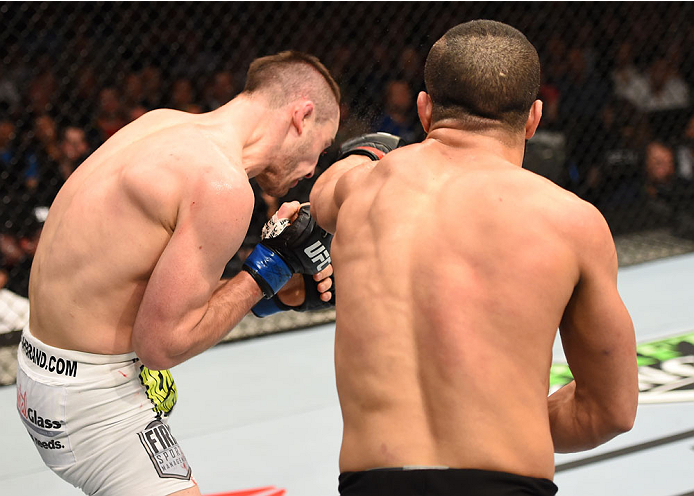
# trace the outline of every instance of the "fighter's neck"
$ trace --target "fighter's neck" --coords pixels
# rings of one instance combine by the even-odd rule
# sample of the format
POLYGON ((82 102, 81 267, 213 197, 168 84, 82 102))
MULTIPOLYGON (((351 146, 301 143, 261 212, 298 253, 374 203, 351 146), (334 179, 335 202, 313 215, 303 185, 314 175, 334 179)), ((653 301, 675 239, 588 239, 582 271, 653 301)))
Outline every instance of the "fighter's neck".
POLYGON ((458 129, 442 127, 430 130, 427 136, 426 140, 434 140, 456 151, 466 153, 479 152, 485 155, 494 155, 520 167, 522 165, 524 154, 524 140, 521 138, 516 139, 505 133, 493 131, 479 132, 464 131, 458 129))
POLYGON ((209 138, 231 162, 242 166, 250 178, 255 176, 267 167, 277 148, 281 143, 283 138, 281 121, 278 110, 269 108, 261 98, 253 98, 241 94, 223 106, 202 116, 200 123, 204 125, 205 131, 209 138))

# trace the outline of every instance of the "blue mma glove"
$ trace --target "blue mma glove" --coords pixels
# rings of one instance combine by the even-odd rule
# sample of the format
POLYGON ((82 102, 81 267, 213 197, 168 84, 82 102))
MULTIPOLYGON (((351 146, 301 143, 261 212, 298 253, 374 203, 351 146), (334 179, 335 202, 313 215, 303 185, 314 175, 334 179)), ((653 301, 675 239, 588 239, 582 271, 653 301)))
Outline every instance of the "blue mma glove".
POLYGON ((333 285, 330 290, 332 296, 330 300, 326 302, 320 299, 320 294, 317 289, 318 281, 315 281, 311 275, 304 275, 305 300, 300 306, 290 306, 282 303, 278 296, 274 295, 271 299, 263 299, 251 309, 254 315, 261 318, 283 311, 292 310, 299 312, 311 311, 333 307, 335 304, 335 293, 333 276, 329 276, 333 281, 333 285))
POLYGON ((264 225, 261 241, 254 249, 245 261, 242 268, 250 274, 258 284, 265 298, 272 298, 275 294, 291 277, 293 273, 299 273, 312 275, 319 272, 329 265, 331 261, 329 251, 332 235, 328 233, 318 226, 310 215, 310 205, 304 205, 300 209, 296 220, 291 223, 286 219, 278 219, 276 214, 264 225))

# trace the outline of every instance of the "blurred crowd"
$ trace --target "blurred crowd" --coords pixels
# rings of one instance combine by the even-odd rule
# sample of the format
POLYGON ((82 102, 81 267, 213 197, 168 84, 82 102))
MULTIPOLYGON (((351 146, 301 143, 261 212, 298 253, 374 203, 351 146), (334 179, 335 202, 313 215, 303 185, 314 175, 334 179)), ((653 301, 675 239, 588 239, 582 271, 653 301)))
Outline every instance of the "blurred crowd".
POLYGON ((694 60, 683 44, 675 43, 650 48, 648 58, 636 48, 643 44, 629 39, 614 44, 611 54, 598 53, 592 45, 583 43, 580 37, 569 42, 558 36, 550 37, 543 53, 543 77, 540 96, 544 103, 544 113, 537 136, 527 144, 532 153, 525 159, 527 167, 533 169, 532 160, 542 161, 541 153, 549 163, 543 165, 553 180, 597 206, 607 218, 614 232, 637 230, 666 225, 672 227, 679 236, 694 237, 692 214, 694 203, 694 114, 693 110, 694 60))
MULTIPOLYGON (((540 40, 531 39, 540 54, 543 69, 540 96, 544 103, 544 116, 536 136, 528 142, 525 165, 596 205, 606 216, 614 232, 669 226, 677 235, 694 238, 694 120, 692 109, 694 78, 694 28, 677 37, 648 38, 643 25, 634 24, 623 37, 602 40, 588 22, 569 33, 557 29, 540 40)), ((48 207, 64 182, 88 155, 122 127, 153 108, 166 107, 194 113, 210 111, 229 101, 241 90, 249 57, 265 54, 241 45, 237 67, 221 62, 193 36, 189 41, 184 33, 182 44, 170 50, 189 54, 158 64, 133 52, 127 59, 133 61, 104 79, 93 57, 77 56, 69 71, 58 72, 53 57, 44 57, 29 65, 19 45, 7 48, 0 84, 0 286, 26 297, 29 269, 48 207)), ((423 69, 428 46, 423 43, 405 43, 397 51, 376 41, 358 65, 355 57, 361 47, 348 42, 335 44, 319 55, 342 87, 341 122, 336 143, 368 131, 387 131, 414 143, 425 137, 416 113, 416 96, 424 87, 423 69)), ((248 235, 237 257, 228 265, 228 275, 237 271, 244 256, 258 240, 261 226, 283 200, 307 200, 313 180, 304 180, 283 199, 264 195, 255 184, 256 206, 248 235)), ((76 37, 70 49, 94 50, 93 40, 76 37)), ((336 150, 332 150, 320 160, 314 179, 334 160, 336 150)))

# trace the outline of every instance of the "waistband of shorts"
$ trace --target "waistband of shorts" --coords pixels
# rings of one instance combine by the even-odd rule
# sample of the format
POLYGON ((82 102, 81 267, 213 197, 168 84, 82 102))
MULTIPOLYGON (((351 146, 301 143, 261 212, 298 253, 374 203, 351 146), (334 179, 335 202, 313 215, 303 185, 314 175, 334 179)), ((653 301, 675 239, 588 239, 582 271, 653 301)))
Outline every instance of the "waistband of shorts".
POLYGON ((134 362, 137 358, 134 352, 123 354, 108 355, 91 353, 73 350, 63 349, 47 345, 31 334, 30 330, 27 325, 23 330, 19 347, 19 355, 25 358, 24 362, 31 368, 51 372, 51 368, 60 367, 65 370, 59 374, 74 377, 72 369, 81 365, 87 367, 93 366, 125 364, 134 362))
POLYGON ((438 480, 448 481, 453 487, 462 484, 471 487, 487 488, 481 492, 470 491, 470 494, 483 494, 488 495, 497 494, 494 490, 499 490, 498 494, 505 494, 504 489, 509 485, 521 487, 527 489, 529 494, 533 494, 550 496, 555 495, 558 489, 552 480, 526 476, 505 472, 479 469, 415 466, 405 466, 403 467, 385 467, 353 472, 343 472, 339 475, 340 491, 345 490, 346 494, 351 494, 348 488, 363 488, 367 487, 376 488, 383 482, 382 478, 386 477, 390 488, 395 481, 399 479, 403 490, 403 494, 408 494, 406 490, 414 483, 420 483, 422 475, 434 477, 438 480))

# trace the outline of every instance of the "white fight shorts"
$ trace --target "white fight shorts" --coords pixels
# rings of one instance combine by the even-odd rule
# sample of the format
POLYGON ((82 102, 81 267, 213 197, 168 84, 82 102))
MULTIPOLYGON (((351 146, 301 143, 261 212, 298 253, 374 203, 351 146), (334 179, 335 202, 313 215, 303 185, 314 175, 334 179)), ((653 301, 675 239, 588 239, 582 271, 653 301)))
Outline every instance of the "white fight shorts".
POLYGON ((107 496, 131 496, 135 495, 164 496, 195 485, 188 462, 165 420, 176 403, 176 387, 169 371, 151 371, 142 365, 134 353, 118 355, 100 355, 56 348, 46 345, 31 335, 27 325, 23 332, 18 352, 17 389, 17 409, 31 439, 47 466, 62 478, 90 495, 107 496))

